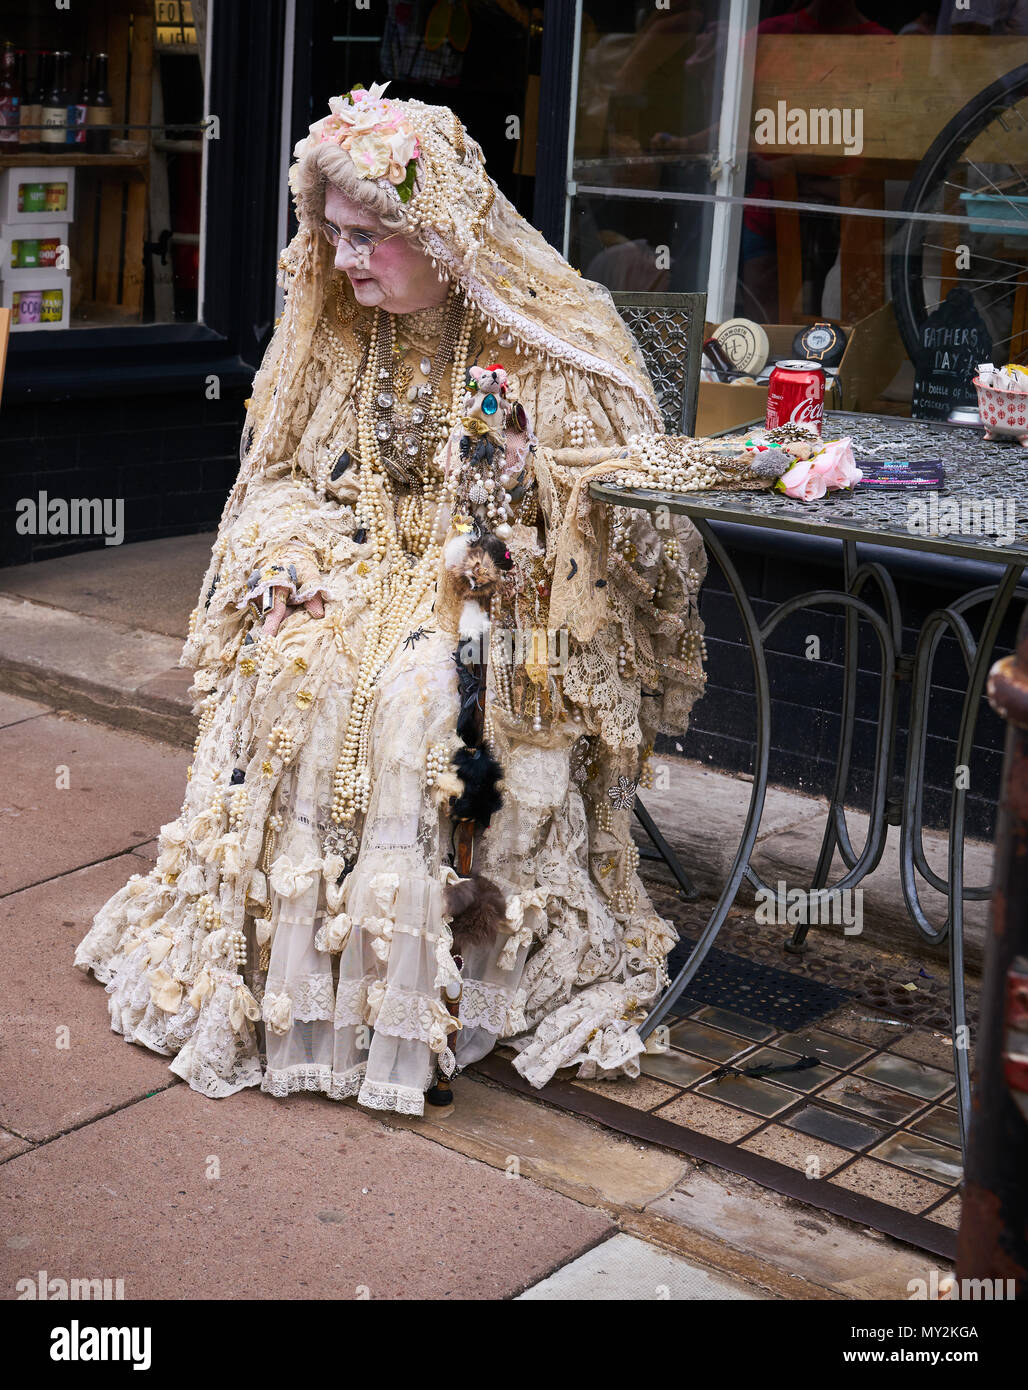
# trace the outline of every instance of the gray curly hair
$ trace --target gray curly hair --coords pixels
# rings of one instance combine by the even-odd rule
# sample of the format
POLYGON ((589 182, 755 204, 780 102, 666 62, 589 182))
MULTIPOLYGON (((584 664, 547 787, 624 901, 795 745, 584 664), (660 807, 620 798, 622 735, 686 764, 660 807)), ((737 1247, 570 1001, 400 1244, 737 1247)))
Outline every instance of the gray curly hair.
POLYGON ((298 217, 316 225, 324 215, 326 188, 330 184, 368 210, 390 231, 402 232, 408 227, 403 208, 394 192, 374 180, 359 176, 349 154, 333 142, 327 140, 307 152, 299 162, 293 182, 298 217))

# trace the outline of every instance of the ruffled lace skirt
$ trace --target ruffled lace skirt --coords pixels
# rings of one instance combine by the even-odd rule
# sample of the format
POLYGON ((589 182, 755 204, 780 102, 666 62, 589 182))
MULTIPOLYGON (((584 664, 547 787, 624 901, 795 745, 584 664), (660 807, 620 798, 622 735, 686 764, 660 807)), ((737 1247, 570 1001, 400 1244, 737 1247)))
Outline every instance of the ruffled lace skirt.
POLYGON ((453 826, 425 778, 428 749, 453 738, 457 709, 453 635, 433 631, 432 612, 425 609, 422 636, 404 643, 379 682, 369 753, 375 789, 357 843, 334 841, 329 811, 335 761, 345 735, 354 662, 336 627, 298 612, 255 659, 243 657, 227 682, 210 696, 181 816, 162 830, 160 858, 149 876, 135 876, 101 908, 75 959, 107 986, 112 1027, 128 1040, 173 1057, 170 1068, 203 1094, 217 1098, 254 1085, 276 1096, 310 1090, 378 1109, 420 1114, 438 1065, 447 1073, 484 1056, 500 1038, 513 1042, 518 1070, 537 1087, 569 1065, 581 1076, 636 1074, 642 1045, 636 1026, 664 983, 664 959, 676 935, 654 912, 637 879, 635 909, 616 916, 602 884, 609 851, 590 841, 585 800, 571 773, 575 727, 549 733, 544 747, 509 729, 501 733, 504 806, 476 847, 476 868, 497 883, 507 897, 507 919, 495 939, 466 950, 458 976, 443 906, 453 826), (463 985, 459 1015, 453 1018, 441 999, 445 986, 463 985), (299 730, 284 753, 274 731, 285 724, 299 730))

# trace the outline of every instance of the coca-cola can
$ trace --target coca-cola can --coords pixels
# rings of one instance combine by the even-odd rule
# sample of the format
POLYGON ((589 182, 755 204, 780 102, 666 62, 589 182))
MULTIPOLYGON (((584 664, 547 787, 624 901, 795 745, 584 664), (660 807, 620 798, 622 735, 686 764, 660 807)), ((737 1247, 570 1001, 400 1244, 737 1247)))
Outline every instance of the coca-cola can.
POLYGON ((789 423, 805 425, 820 437, 822 430, 825 384, 825 373, 819 364, 803 361, 784 361, 775 365, 769 379, 766 418, 766 429, 774 429, 789 423))

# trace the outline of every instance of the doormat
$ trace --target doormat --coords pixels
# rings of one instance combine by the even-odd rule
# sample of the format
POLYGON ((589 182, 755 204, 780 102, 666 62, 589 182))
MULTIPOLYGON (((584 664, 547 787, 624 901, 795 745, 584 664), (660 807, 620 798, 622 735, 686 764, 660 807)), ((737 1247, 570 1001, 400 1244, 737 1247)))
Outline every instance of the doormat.
MULTIPOLYGON (((694 978, 687 986, 687 996, 677 1000, 669 1012, 679 1016, 686 1015, 699 1005, 730 1009, 741 1015, 786 1031, 805 1027, 823 1018, 856 996, 851 992, 817 979, 783 970, 712 947, 694 978)), ((694 942, 684 937, 668 956, 668 970, 672 981, 691 955, 694 942)))

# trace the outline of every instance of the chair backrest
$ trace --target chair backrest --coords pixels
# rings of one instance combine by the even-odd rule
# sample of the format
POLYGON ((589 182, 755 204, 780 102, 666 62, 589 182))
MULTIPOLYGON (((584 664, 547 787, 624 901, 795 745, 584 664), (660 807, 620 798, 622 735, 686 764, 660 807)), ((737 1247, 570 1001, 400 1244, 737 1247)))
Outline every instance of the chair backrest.
POLYGON ((680 293, 653 293, 615 290, 611 295, 619 313, 639 344, 656 391, 667 432, 692 436, 695 426, 705 318, 706 294, 702 292, 680 293))

